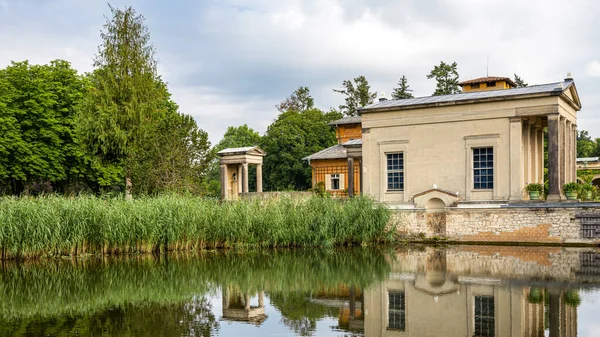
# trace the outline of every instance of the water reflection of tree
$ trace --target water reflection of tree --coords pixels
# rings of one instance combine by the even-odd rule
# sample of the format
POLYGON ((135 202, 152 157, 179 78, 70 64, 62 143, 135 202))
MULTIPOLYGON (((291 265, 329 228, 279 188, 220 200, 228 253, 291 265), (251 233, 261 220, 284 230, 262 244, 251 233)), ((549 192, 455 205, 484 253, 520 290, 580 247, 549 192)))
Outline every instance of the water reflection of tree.
POLYGON ((170 336, 209 337, 219 330, 219 323, 212 311, 212 305, 205 297, 195 297, 188 302, 164 305, 154 304, 137 306, 127 305, 112 308, 87 316, 63 316, 57 319, 43 319, 35 318, 5 322, 0 325, 0 336, 70 336, 74 335, 89 336, 112 335, 125 336, 170 336))
POLYGON ((287 327, 295 333, 301 336, 311 336, 315 333, 318 320, 328 317, 337 317, 337 313, 338 309, 332 308, 310 301, 310 292, 291 292, 287 293, 281 292, 269 293, 269 298, 272 305, 280 311, 282 316, 281 322, 287 327))

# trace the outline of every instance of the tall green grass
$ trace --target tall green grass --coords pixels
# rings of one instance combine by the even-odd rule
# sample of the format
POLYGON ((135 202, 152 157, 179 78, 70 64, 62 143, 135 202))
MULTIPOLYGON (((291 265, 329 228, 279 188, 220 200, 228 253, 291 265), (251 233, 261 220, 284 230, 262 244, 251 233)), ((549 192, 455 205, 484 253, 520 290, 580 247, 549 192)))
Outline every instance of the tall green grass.
POLYGON ((0 243, 2 259, 48 256, 194 250, 221 247, 274 247, 333 246, 372 243, 385 240, 388 236, 386 226, 389 216, 388 210, 366 198, 356 198, 344 201, 316 197, 305 200, 278 199, 268 200, 244 200, 224 203, 211 199, 177 196, 165 196, 128 201, 121 199, 103 199, 92 197, 67 198, 51 196, 39 198, 5 198, 0 201, 0 243))

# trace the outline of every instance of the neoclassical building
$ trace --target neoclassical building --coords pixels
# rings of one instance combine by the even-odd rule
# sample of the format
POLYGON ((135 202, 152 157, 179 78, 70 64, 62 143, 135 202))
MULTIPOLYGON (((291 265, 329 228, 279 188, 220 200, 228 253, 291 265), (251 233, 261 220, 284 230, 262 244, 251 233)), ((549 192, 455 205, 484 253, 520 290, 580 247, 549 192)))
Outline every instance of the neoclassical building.
POLYGON ((362 120, 362 191, 380 201, 390 204, 445 207, 462 202, 499 202, 520 201, 528 198, 523 188, 530 183, 544 183, 544 128, 548 130, 548 200, 560 200, 562 184, 576 181, 576 135, 577 113, 582 107, 573 79, 569 76, 563 81, 519 88, 507 77, 487 77, 461 82, 463 93, 398 100, 382 100, 358 110, 362 120))

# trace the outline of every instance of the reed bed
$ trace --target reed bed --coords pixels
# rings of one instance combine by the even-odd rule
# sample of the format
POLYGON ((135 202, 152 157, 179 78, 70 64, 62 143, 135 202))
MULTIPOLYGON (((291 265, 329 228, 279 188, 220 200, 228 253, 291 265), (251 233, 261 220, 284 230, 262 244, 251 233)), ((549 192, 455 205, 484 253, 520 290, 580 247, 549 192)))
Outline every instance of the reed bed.
POLYGON ((293 200, 286 198, 267 200, 245 200, 221 203, 217 200, 173 195, 167 196, 141 198, 131 201, 90 197, 67 198, 56 196, 36 198, 3 198, 0 202, 0 235, 1 259, 22 259, 55 256, 90 254, 147 253, 155 252, 199 250, 209 248, 248 247, 296 247, 319 246, 329 247, 356 244, 367 244, 385 241, 391 236, 386 226, 389 218, 388 210, 367 198, 360 197, 344 201, 317 197, 304 200, 293 200))

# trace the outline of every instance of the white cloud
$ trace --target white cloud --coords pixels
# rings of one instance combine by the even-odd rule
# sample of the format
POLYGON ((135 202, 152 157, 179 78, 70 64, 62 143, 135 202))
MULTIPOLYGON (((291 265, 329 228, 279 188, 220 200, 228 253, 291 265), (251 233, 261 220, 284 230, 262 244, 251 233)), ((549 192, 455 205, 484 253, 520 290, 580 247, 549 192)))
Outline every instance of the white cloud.
MULTIPOLYGON (((598 4, 592 0, 569 3, 562 1, 529 1, 511 0, 496 2, 438 0, 433 2, 382 0, 361 1, 349 0, 225 0, 217 2, 179 2, 165 10, 161 4, 141 2, 133 6, 145 15, 161 62, 160 68, 182 110, 195 116, 214 142, 219 140, 227 126, 245 123, 263 133, 278 113, 273 106, 300 85, 309 85, 320 108, 337 107, 344 98, 330 90, 340 86, 342 81, 363 74, 369 79, 373 90, 390 93, 400 77, 405 74, 416 96, 426 96, 432 93, 436 83, 424 77, 439 61, 458 62, 461 80, 485 75, 488 55, 490 75, 511 76, 516 73, 532 85, 561 80, 568 71, 572 71, 584 106, 578 126, 600 138, 600 120, 593 112, 600 109, 600 100, 594 98, 600 88, 600 62, 592 58, 600 53, 594 34, 600 26, 596 19, 600 12, 598 4), (190 16, 170 15, 172 9, 190 16)), ((46 5, 47 9, 32 17, 25 5, 11 6, 11 15, 3 18, 0 9, 0 67, 12 60, 29 59, 33 62, 46 62, 54 58, 67 58, 79 70, 88 71, 99 40, 98 34, 107 11, 103 2, 78 2, 74 0, 58 0, 46 5), (68 24, 70 18, 76 18, 77 24, 68 24), (44 15, 49 11, 57 15, 44 15)))
POLYGON ((586 71, 587 76, 594 77, 600 77, 600 61, 594 60, 588 64, 586 71))

